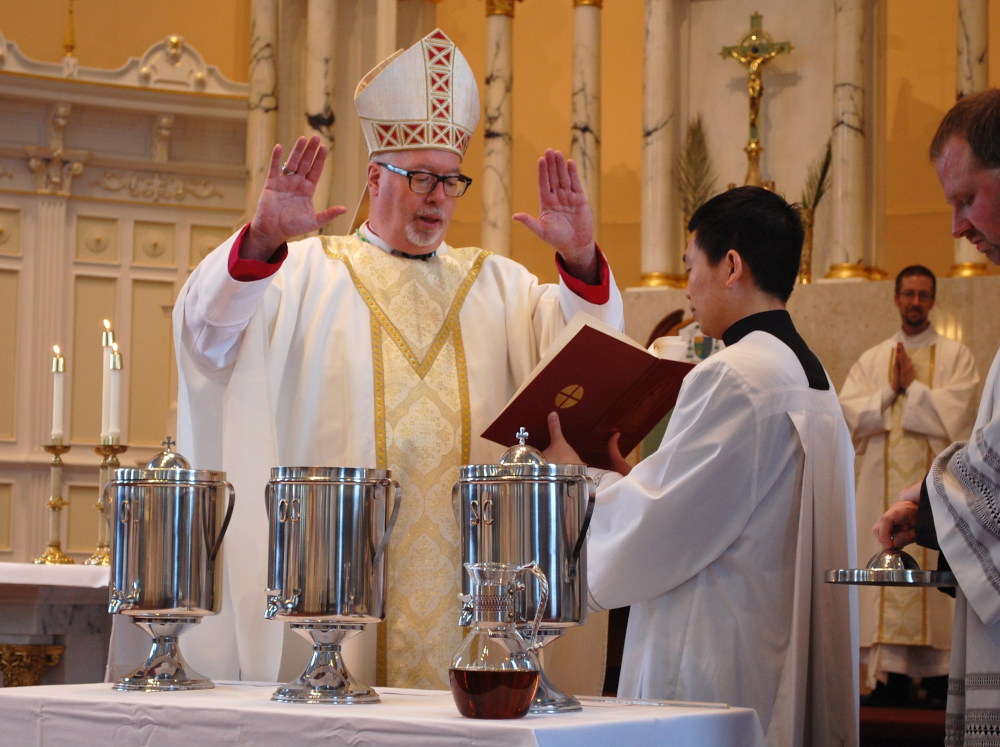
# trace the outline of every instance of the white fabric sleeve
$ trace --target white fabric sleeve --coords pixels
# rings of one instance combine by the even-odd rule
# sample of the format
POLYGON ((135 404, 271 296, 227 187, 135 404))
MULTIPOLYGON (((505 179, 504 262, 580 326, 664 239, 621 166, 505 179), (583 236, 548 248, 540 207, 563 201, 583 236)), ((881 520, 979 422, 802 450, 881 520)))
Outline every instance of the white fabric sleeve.
POLYGON ((958 349, 954 367, 943 386, 936 386, 932 389, 922 382, 915 381, 909 386, 904 400, 901 425, 905 430, 951 441, 969 438, 975 419, 975 402, 979 376, 970 350, 962 344, 958 349))
POLYGON ((577 312, 582 311, 601 320, 620 331, 624 331, 624 317, 622 296, 616 284, 613 273, 609 265, 609 300, 604 304, 594 304, 587 301, 575 293, 565 284, 560 275, 559 286, 559 302, 565 321, 571 320, 577 312))
POLYGON ((867 437, 888 431, 891 426, 891 406, 896 394, 889 386, 873 380, 868 374, 865 355, 851 369, 839 394, 839 398, 850 433, 855 442, 867 437))
POLYGON ((217 369, 231 365, 236 355, 237 341, 262 301, 275 276, 261 280, 246 282, 234 280, 229 273, 228 262, 230 250, 239 235, 239 231, 202 260, 187 281, 183 310, 184 338, 192 347, 192 352, 197 359, 217 369))
POLYGON ((728 365, 709 360, 694 369, 686 379, 660 448, 625 476, 598 492, 588 548, 589 593, 597 605, 608 610, 655 598, 688 581, 723 554, 742 533, 759 500, 756 487, 760 445, 758 422, 748 387, 728 365))

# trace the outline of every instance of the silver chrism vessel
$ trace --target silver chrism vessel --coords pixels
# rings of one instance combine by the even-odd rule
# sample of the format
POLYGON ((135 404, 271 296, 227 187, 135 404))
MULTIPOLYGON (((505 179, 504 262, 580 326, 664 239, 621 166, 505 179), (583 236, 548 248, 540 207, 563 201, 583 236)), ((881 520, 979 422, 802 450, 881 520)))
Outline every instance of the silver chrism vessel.
POLYGON ((291 628, 314 644, 312 657, 304 672, 295 680, 277 689, 271 699, 279 702, 351 704, 380 702, 375 689, 354 679, 346 667, 341 654, 341 643, 364 630, 364 625, 384 620, 388 543, 400 509, 401 490, 388 471, 361 468, 273 467, 265 496, 269 521, 268 601, 265 617, 288 621, 291 628))
POLYGON ((177 639, 184 630, 222 609, 222 543, 235 503, 235 493, 223 472, 193 470, 185 458, 171 451, 169 446, 143 469, 118 469, 105 487, 102 499, 110 525, 111 551, 110 613, 126 615, 153 638, 151 651, 143 664, 113 685, 118 690, 160 691, 206 689, 214 687, 213 682, 192 670, 182 657, 177 639))
MULTIPOLYGON (((515 600, 515 613, 523 633, 528 636, 540 602, 543 609, 537 635, 542 646, 554 641, 569 628, 587 622, 587 578, 586 541, 597 490, 584 465, 549 464, 541 452, 523 443, 528 435, 522 428, 517 435, 520 443, 508 449, 497 464, 466 465, 459 468, 459 480, 453 487, 453 502, 461 531, 462 561, 466 564, 489 562, 523 566, 536 562, 548 581, 547 601, 536 580, 521 585, 515 600)), ((531 713, 553 713, 578 710, 582 707, 575 697, 560 692, 547 678, 543 668, 531 713)), ((463 577, 463 599, 468 600, 472 590, 470 577, 463 577)), ((459 624, 469 625, 471 607, 467 601, 459 624)))

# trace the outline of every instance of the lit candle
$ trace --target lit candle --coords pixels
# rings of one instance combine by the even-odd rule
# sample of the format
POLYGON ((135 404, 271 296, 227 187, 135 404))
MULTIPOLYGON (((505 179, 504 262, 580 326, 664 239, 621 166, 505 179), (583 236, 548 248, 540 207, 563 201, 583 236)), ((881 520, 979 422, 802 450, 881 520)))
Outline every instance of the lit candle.
POLYGON ((102 442, 109 437, 110 423, 111 382, 110 365, 114 336, 109 320, 105 319, 103 323, 105 328, 102 333, 103 361, 102 392, 102 415, 101 436, 102 442))
POLYGON ((110 398, 108 438, 113 441, 119 438, 120 434, 120 395, 122 363, 122 357, 118 350, 117 343, 112 343, 112 352, 109 364, 110 398))
POLYGON ((65 361, 60 352, 59 345, 53 346, 54 355, 52 363, 53 379, 53 398, 52 431, 51 435, 53 442, 61 442, 64 436, 63 414, 64 410, 64 383, 65 361))

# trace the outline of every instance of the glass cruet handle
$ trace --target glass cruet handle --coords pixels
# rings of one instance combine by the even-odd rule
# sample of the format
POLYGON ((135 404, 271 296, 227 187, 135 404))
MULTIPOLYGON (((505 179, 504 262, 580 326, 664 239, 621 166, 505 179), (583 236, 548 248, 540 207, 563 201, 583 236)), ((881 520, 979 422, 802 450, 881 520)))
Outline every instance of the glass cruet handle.
POLYGON ((537 641, 537 635, 539 627, 547 605, 549 590, 549 586, 546 577, 537 562, 533 561, 517 568, 517 574, 528 572, 532 573, 538 581, 541 593, 538 602, 532 628, 531 638, 529 642, 530 648, 535 649, 540 647, 537 641))

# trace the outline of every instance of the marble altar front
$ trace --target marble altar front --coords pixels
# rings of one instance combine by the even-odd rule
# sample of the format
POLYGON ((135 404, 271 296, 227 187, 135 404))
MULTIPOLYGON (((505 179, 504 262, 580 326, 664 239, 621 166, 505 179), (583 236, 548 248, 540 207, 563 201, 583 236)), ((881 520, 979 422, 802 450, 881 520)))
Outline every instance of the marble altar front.
MULTIPOLYGON (((6 652, 2 669, 7 669, 6 659, 15 657, 19 652, 30 650, 37 654, 39 671, 44 668, 40 662, 47 649, 65 647, 58 655, 58 662, 45 671, 41 684, 70 684, 103 682, 112 620, 107 612, 109 569, 105 567, 51 566, 15 563, 0 563, 0 649, 6 652)), ((0 672, 8 686, 23 673, 0 672)))

